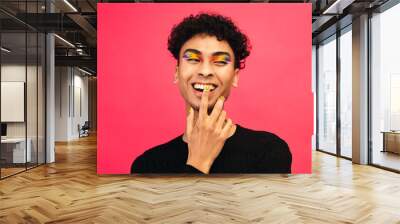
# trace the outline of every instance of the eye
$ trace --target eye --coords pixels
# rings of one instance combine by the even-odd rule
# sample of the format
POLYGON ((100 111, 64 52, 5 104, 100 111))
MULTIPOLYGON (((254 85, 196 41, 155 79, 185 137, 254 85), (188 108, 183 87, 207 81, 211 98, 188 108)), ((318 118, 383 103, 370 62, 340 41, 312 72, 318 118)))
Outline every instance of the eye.
POLYGON ((218 65, 222 66, 228 64, 226 61, 217 61, 213 62, 217 65, 218 65))
POLYGON ((190 58, 186 59, 187 61, 192 62, 200 62, 200 60, 198 59, 193 58, 190 58))

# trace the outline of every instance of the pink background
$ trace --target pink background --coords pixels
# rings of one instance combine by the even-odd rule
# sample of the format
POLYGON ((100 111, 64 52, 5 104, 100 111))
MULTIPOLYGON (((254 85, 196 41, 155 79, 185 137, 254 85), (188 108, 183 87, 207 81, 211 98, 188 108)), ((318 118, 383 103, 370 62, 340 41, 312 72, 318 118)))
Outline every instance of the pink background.
POLYGON ((239 87, 235 88, 226 104, 226 110, 233 121, 247 128, 272 132, 284 139, 289 145, 293 158, 292 173, 311 173, 311 141, 313 129, 313 100, 311 82, 311 4, 219 3, 190 3, 185 4, 169 3, 127 3, 115 4, 99 3, 98 8, 98 164, 97 169, 99 174, 129 174, 132 161, 147 149, 168 141, 184 132, 185 124, 184 102, 173 80, 176 62, 167 49, 167 38, 172 27, 190 14, 196 14, 200 12, 215 12, 232 18, 237 25, 249 38, 252 45, 251 55, 247 59, 245 69, 240 72, 239 87))

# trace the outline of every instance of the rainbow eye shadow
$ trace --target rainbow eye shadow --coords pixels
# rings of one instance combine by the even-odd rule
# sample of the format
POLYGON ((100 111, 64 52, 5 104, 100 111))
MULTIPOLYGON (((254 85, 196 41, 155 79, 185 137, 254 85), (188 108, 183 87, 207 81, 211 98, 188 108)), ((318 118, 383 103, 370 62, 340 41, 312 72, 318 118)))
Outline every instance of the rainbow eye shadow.
POLYGON ((186 60, 196 60, 200 61, 201 59, 199 55, 199 54, 192 52, 188 51, 184 53, 183 58, 186 60))
POLYGON ((231 59, 229 55, 223 54, 219 54, 221 55, 215 55, 212 57, 212 61, 217 62, 222 62, 227 64, 231 62, 231 59))

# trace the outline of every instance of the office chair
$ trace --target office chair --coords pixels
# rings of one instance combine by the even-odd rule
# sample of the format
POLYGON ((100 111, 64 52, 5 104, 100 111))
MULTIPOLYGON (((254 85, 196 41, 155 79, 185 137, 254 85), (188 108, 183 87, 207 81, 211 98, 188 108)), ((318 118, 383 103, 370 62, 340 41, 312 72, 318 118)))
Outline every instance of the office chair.
POLYGON ((86 137, 90 134, 88 132, 90 128, 89 121, 85 121, 84 125, 81 128, 79 124, 78 125, 79 134, 79 138, 82 137, 86 137))

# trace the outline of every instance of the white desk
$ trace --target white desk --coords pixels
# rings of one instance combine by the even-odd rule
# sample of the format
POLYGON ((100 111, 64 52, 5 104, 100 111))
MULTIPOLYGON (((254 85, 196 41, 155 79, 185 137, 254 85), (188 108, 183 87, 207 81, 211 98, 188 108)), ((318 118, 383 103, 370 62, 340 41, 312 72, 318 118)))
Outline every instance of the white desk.
POLYGON ((20 163, 31 162, 31 148, 32 142, 30 138, 27 138, 27 146, 26 155, 25 152, 25 138, 8 138, 4 139, 1 139, 2 149, 2 151, 10 150, 9 147, 12 147, 12 163, 20 163), (5 149, 2 148, 5 147, 5 149), (27 161, 24 160, 28 159, 27 160, 27 161))

